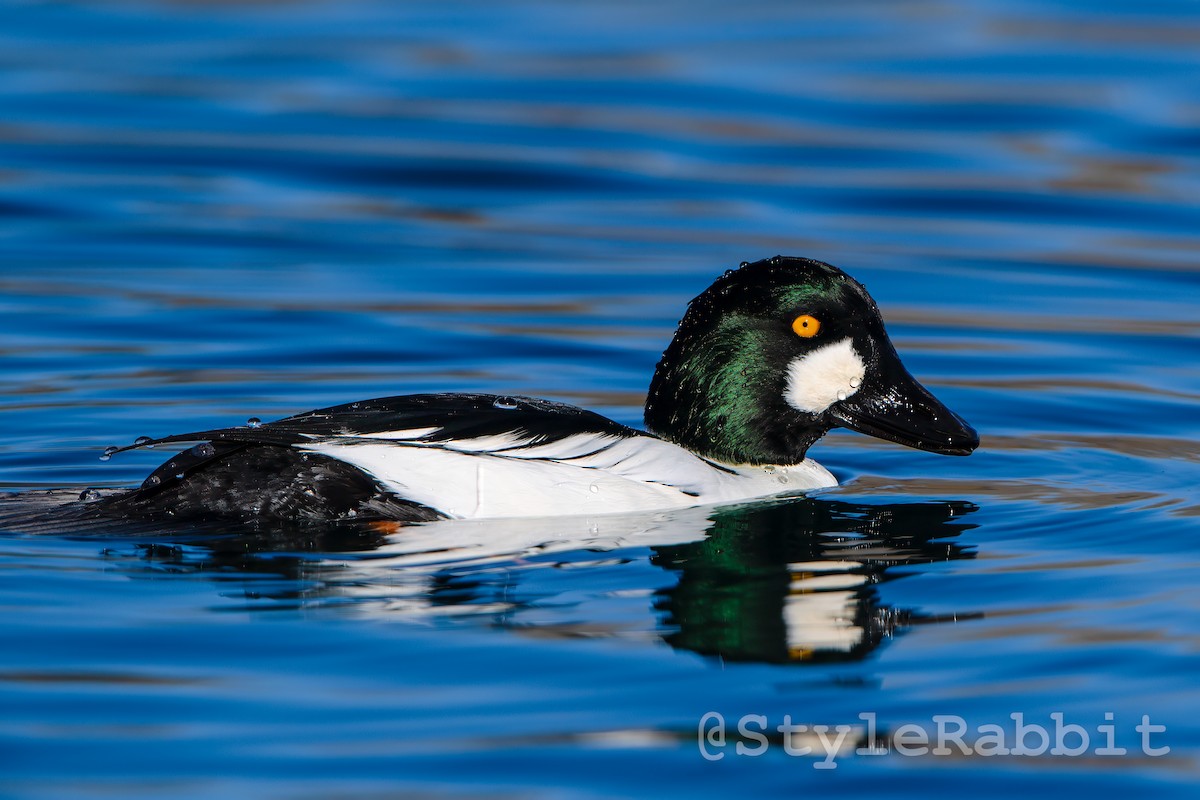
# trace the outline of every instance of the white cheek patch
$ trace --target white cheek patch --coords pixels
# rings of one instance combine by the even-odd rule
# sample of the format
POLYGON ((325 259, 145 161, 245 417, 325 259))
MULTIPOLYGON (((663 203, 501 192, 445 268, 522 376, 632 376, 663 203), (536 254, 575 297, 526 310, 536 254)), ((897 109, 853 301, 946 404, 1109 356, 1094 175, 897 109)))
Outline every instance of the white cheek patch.
POLYGON ((857 392, 862 383, 865 373, 864 362, 854 348, 850 338, 845 338, 836 342, 826 345, 792 361, 788 366, 784 397, 789 405, 803 412, 820 414, 836 401, 843 400, 857 392))

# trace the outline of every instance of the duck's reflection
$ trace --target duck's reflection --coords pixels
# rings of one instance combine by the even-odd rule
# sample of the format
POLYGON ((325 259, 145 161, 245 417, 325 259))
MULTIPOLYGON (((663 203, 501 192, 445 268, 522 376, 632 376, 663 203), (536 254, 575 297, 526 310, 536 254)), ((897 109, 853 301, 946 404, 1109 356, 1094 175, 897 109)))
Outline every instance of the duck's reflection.
POLYGON ((819 499, 809 499, 790 503, 716 511, 708 534, 702 541, 657 548, 651 562, 678 573, 678 583, 658 593, 656 606, 664 613, 664 623, 673 630, 664 637, 673 646, 729 660, 756 661, 856 660, 865 656, 898 627, 937 619, 881 604, 877 584, 899 574, 896 567, 972 557, 971 551, 946 539, 974 526, 960 520, 976 508, 968 503, 932 502, 873 506, 819 499))
MULTIPOLYGON (((246 609, 327 606, 394 619, 424 618, 501 627, 528 635, 657 637, 677 648, 735 661, 794 662, 862 659, 900 627, 939 619, 881 602, 878 584, 904 574, 903 567, 973 557, 972 551, 952 540, 972 525, 962 519, 976 507, 966 502, 927 502, 868 505, 831 499, 803 497, 735 506, 587 519, 446 521, 399 528, 348 525, 287 531, 104 531, 107 557, 131 577, 180 573, 207 575, 221 582, 223 596, 245 603, 246 609)), ((46 520, 42 532, 49 533, 55 523, 46 520)))

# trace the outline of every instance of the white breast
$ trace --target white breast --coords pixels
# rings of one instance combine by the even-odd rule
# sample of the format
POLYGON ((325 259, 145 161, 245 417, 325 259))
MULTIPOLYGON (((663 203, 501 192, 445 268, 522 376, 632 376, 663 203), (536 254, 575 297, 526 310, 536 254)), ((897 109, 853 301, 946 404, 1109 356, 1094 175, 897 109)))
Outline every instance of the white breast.
POLYGON ((348 436, 297 445, 301 449, 337 459, 362 469, 395 494, 457 518, 556 516, 655 510, 728 502, 837 485, 829 472, 810 458, 797 465, 774 467, 718 467, 680 447, 649 436, 620 437, 586 432, 548 443, 537 443, 511 435, 443 442, 416 442, 407 432, 397 431, 391 438, 348 436))

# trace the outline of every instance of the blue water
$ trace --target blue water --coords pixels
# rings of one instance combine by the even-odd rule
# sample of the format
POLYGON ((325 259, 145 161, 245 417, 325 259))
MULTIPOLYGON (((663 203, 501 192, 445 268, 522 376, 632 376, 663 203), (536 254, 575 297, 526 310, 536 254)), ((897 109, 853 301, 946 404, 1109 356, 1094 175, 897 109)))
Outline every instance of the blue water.
MULTIPOLYGON (((1200 11, 1193 3, 913 2, 409 3, 366 1, 255 4, 3 2, 0 35, 0 488, 22 501, 47 490, 136 485, 163 451, 97 460, 106 445, 402 392, 469 390, 554 397, 637 425, 647 380, 687 301, 729 266, 778 253, 822 258, 867 283, 910 370, 980 431, 984 444, 970 459, 943 458, 836 431, 811 450, 844 484, 810 499, 596 521, 429 524, 397 536, 333 529, 300 536, 0 535, 0 797, 632 797, 795 794, 806 790, 911 797, 968 786, 972 797, 1059 796, 1065 791, 1191 798, 1200 775, 1200 609, 1193 570, 1200 566, 1200 313, 1200 11), (981 755, 990 725, 1018 747, 1017 724, 1054 729, 1053 712, 1089 733, 1082 754, 981 755), (787 754, 783 735, 754 736, 786 722, 849 728, 837 756, 787 754), (961 719, 969 754, 911 754, 937 717, 961 719), (703 739, 696 732, 707 711, 724 716, 729 736, 703 739)), ((787 744, 820 748, 810 729, 787 744)))

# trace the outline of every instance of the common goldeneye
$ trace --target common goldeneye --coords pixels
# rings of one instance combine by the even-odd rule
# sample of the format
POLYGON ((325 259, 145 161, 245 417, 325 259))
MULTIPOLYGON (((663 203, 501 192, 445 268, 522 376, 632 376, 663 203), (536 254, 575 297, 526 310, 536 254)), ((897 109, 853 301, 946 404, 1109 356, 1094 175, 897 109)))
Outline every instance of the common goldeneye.
POLYGON ((579 408, 541 399, 478 394, 422 394, 375 399, 320 409, 268 423, 142 439, 127 447, 106 449, 106 455, 161 443, 200 442, 157 468, 137 489, 92 500, 99 511, 141 518, 276 520, 331 520, 349 517, 403 521, 594 514, 704 505, 834 486, 837 479, 805 453, 826 432, 837 425, 933 453, 968 455, 979 445, 976 432, 908 374, 890 342, 877 307, 862 285, 832 265, 809 259, 777 256, 727 271, 691 303, 656 368, 645 405, 645 432, 579 408))

